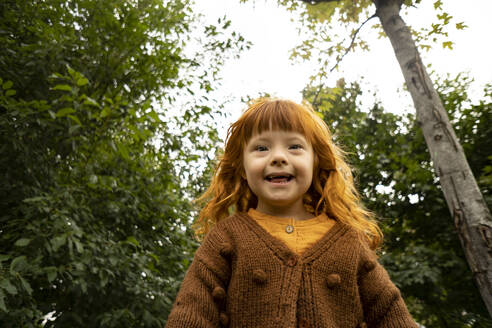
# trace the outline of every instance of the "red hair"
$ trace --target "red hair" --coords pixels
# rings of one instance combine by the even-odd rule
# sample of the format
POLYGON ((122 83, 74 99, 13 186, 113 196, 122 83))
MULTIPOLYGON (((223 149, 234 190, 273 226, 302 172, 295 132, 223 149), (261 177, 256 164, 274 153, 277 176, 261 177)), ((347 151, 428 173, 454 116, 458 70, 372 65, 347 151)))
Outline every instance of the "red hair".
POLYGON ((344 152, 333 143, 331 134, 327 126, 312 108, 306 104, 301 105, 288 100, 266 99, 260 99, 251 105, 236 122, 232 124, 228 130, 224 152, 219 161, 213 176, 210 187, 197 201, 206 203, 194 225, 195 235, 199 239, 209 232, 213 225, 236 211, 245 212, 250 208, 255 208, 257 204, 257 198, 251 191, 244 177, 243 156, 244 147, 253 135, 270 130, 280 130, 297 132, 303 134, 313 147, 314 159, 313 182, 304 197, 304 204, 307 210, 315 215, 325 213, 330 217, 353 227, 364 235, 373 249, 380 245, 382 241, 382 234, 376 222, 372 213, 365 209, 360 201, 360 197, 354 185, 351 169, 346 162, 344 152))

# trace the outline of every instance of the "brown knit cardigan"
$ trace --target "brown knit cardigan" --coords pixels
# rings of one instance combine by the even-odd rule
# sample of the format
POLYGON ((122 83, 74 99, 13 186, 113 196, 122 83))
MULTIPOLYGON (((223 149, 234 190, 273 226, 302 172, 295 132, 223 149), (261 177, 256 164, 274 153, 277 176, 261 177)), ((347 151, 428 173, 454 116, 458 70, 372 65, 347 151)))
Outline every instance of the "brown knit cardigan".
POLYGON ((195 254, 194 259, 186 274, 167 322, 166 328, 215 328, 219 327, 244 328, 254 327, 279 328, 311 327, 322 328, 389 327, 416 327, 397 289, 382 266, 377 261, 374 253, 352 228, 338 221, 321 239, 299 256, 292 251, 282 242, 272 236, 245 213, 239 213, 217 223, 207 236, 195 254))

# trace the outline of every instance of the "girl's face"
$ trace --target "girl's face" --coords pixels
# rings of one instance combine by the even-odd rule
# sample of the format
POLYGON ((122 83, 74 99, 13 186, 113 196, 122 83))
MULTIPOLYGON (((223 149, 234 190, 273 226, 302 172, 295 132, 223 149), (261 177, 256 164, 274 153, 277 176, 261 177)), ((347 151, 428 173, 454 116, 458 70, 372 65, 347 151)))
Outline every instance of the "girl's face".
POLYGON ((303 205, 303 196, 310 187, 313 176, 314 156, 312 146, 303 135, 296 132, 286 131, 275 131, 269 130, 252 136, 245 148, 243 154, 243 164, 245 172, 245 177, 251 190, 258 198, 257 210, 267 214, 275 214, 304 215, 306 212, 303 205))

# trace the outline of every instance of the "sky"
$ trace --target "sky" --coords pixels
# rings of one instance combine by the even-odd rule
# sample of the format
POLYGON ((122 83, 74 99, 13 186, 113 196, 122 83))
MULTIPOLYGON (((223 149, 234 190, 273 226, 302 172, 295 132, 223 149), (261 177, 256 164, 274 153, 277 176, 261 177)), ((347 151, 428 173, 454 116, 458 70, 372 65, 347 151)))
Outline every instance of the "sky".
MULTIPOLYGON (((239 59, 228 60, 222 70, 222 84, 218 91, 218 96, 229 100, 226 109, 230 114, 224 125, 226 126, 239 117, 244 106, 240 99, 246 95, 255 96, 265 92, 277 97, 301 101, 301 91, 308 83, 309 77, 315 73, 318 68, 315 64, 294 62, 289 59, 289 51, 303 40, 298 35, 295 24, 291 22, 292 14, 277 5, 275 0, 256 0, 240 5, 238 0, 215 0, 197 1, 195 10, 203 14, 204 19, 210 23, 216 23, 218 18, 225 16, 232 21, 231 27, 253 43, 252 47, 243 53, 239 59)), ((479 100, 484 83, 492 83, 492 44, 489 40, 492 26, 488 13, 492 12, 492 1, 488 0, 443 0, 443 10, 453 17, 451 23, 465 22, 468 27, 464 30, 450 29, 450 38, 454 43, 453 50, 442 49, 441 45, 437 44, 428 52, 420 52, 425 65, 431 63, 430 71, 435 71, 440 77, 448 73, 453 76, 461 72, 468 72, 475 80, 471 92, 473 98, 479 100)), ((328 86, 334 86, 337 80, 342 77, 347 81, 361 81, 365 94, 363 102, 369 107, 374 100, 370 95, 375 91, 386 110, 398 113, 413 110, 411 99, 407 93, 399 91, 403 86, 404 80, 388 38, 377 39, 377 31, 370 26, 380 22, 374 18, 360 31, 360 36, 370 42, 371 50, 350 52, 343 60, 338 71, 331 74, 328 80, 328 86)), ((406 23, 412 27, 427 26, 437 21, 432 1, 426 0, 402 16, 406 23)))

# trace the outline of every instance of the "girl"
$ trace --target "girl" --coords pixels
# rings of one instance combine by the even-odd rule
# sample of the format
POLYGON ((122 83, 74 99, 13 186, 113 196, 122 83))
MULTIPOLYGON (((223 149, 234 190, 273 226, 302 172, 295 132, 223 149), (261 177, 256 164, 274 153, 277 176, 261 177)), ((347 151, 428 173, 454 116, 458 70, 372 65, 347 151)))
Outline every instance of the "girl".
POLYGON ((341 327, 416 327, 397 289, 390 280, 387 273, 377 261, 374 251, 382 240, 382 234, 371 214, 360 203, 349 167, 344 161, 342 151, 333 144, 331 135, 326 125, 311 108, 290 101, 266 99, 253 104, 229 129, 224 152, 213 177, 211 185, 201 199, 209 199, 195 224, 197 236, 206 236, 186 274, 167 322, 167 328, 242 327, 341 327))

